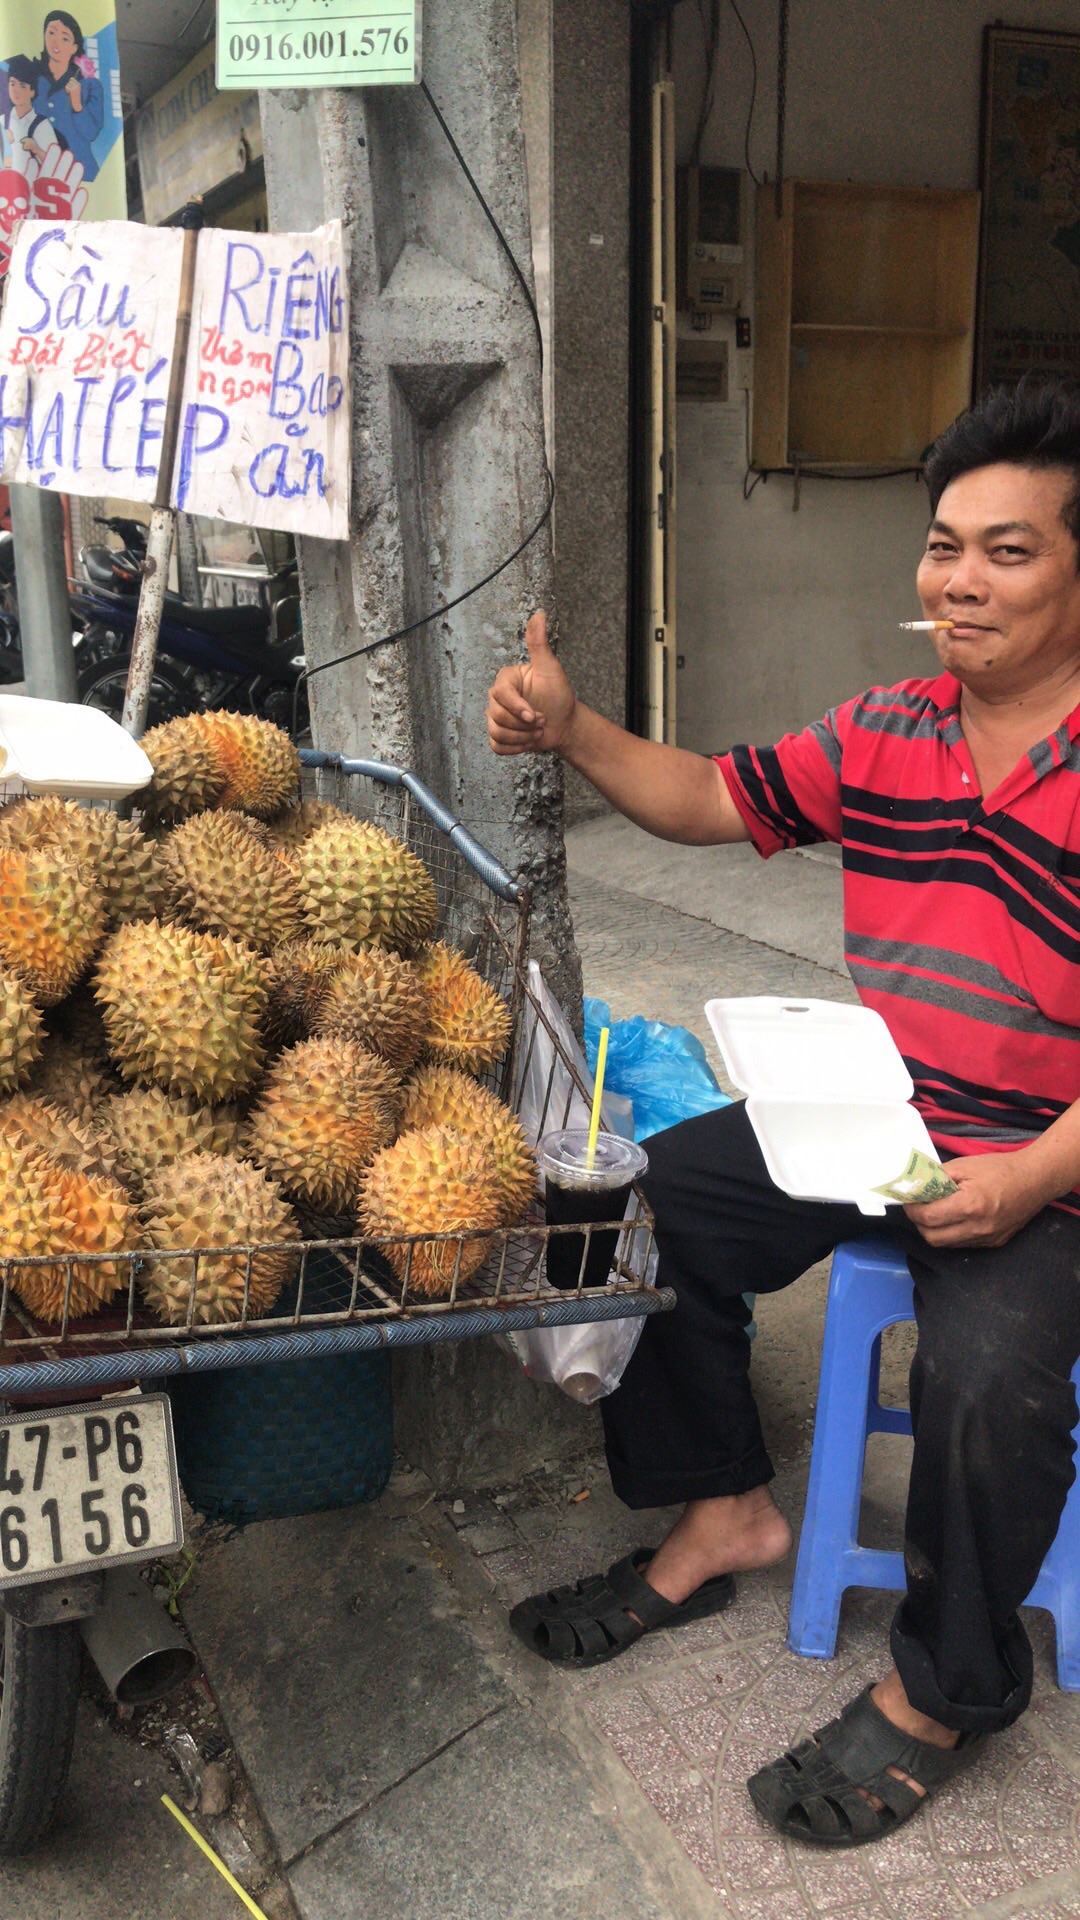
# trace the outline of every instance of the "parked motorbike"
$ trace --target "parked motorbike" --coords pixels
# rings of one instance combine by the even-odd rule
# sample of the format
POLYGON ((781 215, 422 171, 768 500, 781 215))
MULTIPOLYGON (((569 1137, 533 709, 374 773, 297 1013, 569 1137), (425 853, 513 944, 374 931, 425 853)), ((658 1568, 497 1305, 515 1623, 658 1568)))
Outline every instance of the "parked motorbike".
MULTIPOLYGON (((294 692, 304 666, 297 594, 279 593, 272 606, 195 607, 170 592, 165 595, 148 724, 154 725, 179 713, 208 708, 226 708, 253 713, 292 730, 294 692)), ((145 551, 145 530, 140 523, 116 517, 102 522, 124 542, 122 548, 87 547, 79 554, 88 584, 76 583, 71 598, 73 617, 81 635, 76 653, 79 701, 121 717, 145 551)), ((293 585, 294 563, 269 578, 277 587, 293 585)), ((301 691, 299 729, 302 736, 308 725, 306 701, 301 691)))

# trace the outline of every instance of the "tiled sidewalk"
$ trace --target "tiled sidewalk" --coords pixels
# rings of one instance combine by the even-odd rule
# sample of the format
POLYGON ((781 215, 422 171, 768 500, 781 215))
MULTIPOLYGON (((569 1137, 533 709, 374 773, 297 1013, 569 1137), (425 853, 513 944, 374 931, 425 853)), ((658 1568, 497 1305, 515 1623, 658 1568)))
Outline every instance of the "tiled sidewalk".
MULTIPOLYGON (((579 1674, 546 1669, 545 1710, 562 1721, 580 1711, 615 1754, 717 1898, 716 1913, 737 1920, 951 1920, 960 1915, 1019 1920, 1076 1920, 1080 1915, 1080 1699, 1056 1691, 1051 1622, 1042 1612, 1026 1615, 1037 1656, 1037 1697, 1023 1723, 993 1741, 973 1769, 935 1797, 927 1812, 890 1839, 853 1853, 831 1854, 781 1840, 760 1822, 744 1789, 750 1773, 829 1718, 887 1666, 887 1626, 895 1602, 890 1595, 852 1594, 845 1605, 837 1657, 827 1662, 798 1659, 785 1649, 791 1563, 779 1574, 741 1577, 736 1602, 725 1614, 670 1633, 655 1633, 606 1666, 579 1674)), ((488 1574, 501 1605, 608 1565, 615 1556, 660 1537, 669 1515, 628 1515, 610 1493, 599 1462, 587 1501, 577 1502, 564 1482, 539 1476, 522 1487, 445 1508, 488 1574)), ((798 1490, 789 1482, 779 1496, 790 1503, 798 1490)))

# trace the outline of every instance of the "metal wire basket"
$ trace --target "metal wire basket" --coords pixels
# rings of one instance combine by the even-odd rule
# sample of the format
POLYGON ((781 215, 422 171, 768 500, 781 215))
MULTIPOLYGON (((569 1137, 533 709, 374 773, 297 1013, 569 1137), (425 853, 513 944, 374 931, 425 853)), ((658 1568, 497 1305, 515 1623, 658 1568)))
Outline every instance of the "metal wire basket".
MULTIPOLYGON (((145 1307, 138 1284, 146 1253, 0 1258, 0 1400, 112 1387, 177 1374, 331 1354, 407 1346, 550 1326, 647 1315, 674 1306, 674 1295, 646 1284, 653 1221, 643 1195, 637 1190, 628 1220, 548 1229, 538 1205, 522 1225, 485 1232, 365 1241, 325 1224, 321 1233, 306 1219, 295 1288, 270 1316, 257 1317, 248 1310, 252 1263, 259 1253, 287 1250, 266 1244, 154 1250, 153 1258, 190 1273, 187 1317, 181 1326, 162 1326, 145 1307), (203 1263, 239 1254, 247 1263, 239 1316, 199 1324, 194 1317, 198 1279, 203 1263), (36 1323, 17 1296, 19 1271, 33 1266, 66 1267, 63 1317, 55 1326, 36 1323), (122 1266, 123 1287, 93 1319, 77 1319, 70 1310, 75 1268, 106 1260, 122 1266), (545 1251, 550 1234, 580 1231, 584 1244, 576 1289, 557 1292, 545 1283, 545 1251), (438 1242, 442 1270, 451 1274, 445 1298, 426 1298, 411 1285, 413 1253, 438 1242), (611 1280, 601 1288, 584 1284, 592 1236, 614 1233, 619 1235, 611 1280), (465 1248, 479 1239, 487 1243, 484 1263, 471 1278, 461 1278, 465 1248), (391 1248, 405 1249, 400 1277, 387 1256, 391 1248)), ((316 794, 395 831, 423 859, 433 878, 439 903, 439 936, 463 949, 511 1008, 512 1037, 507 1054, 486 1079, 511 1104, 538 1035, 546 1029, 553 1053, 538 1131, 566 1125, 574 1088, 588 1099, 588 1090, 527 980, 529 895, 412 774, 391 766, 307 750, 305 782, 316 794)))

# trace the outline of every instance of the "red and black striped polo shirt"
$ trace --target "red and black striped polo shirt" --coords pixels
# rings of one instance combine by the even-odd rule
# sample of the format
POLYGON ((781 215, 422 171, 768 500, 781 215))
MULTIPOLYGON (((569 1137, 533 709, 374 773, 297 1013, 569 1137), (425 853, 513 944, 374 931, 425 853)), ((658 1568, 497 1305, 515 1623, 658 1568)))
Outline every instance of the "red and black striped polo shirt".
POLYGON ((948 673, 870 691, 836 708, 818 723, 767 748, 739 746, 717 761, 760 854, 828 840, 843 845, 846 961, 861 999, 885 1018, 915 1083, 915 1102, 943 1156, 1015 1149, 1031 1141, 1080 1097, 1080 705, 1053 735, 1027 753, 1003 783, 984 800, 960 723, 960 683, 948 673))

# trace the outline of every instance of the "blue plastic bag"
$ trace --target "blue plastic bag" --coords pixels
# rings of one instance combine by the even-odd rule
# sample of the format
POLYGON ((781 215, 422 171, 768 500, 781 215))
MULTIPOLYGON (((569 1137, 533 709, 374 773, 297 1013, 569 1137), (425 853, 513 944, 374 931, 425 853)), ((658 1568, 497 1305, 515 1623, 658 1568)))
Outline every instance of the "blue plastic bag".
POLYGON ((612 1023, 609 1005, 598 998, 584 997, 586 1055, 591 1073, 595 1073, 600 1029, 610 1027, 605 1083, 607 1091, 629 1097, 633 1103, 635 1140, 642 1141, 680 1121, 732 1104, 720 1088, 700 1042, 689 1030, 637 1017, 612 1023))

